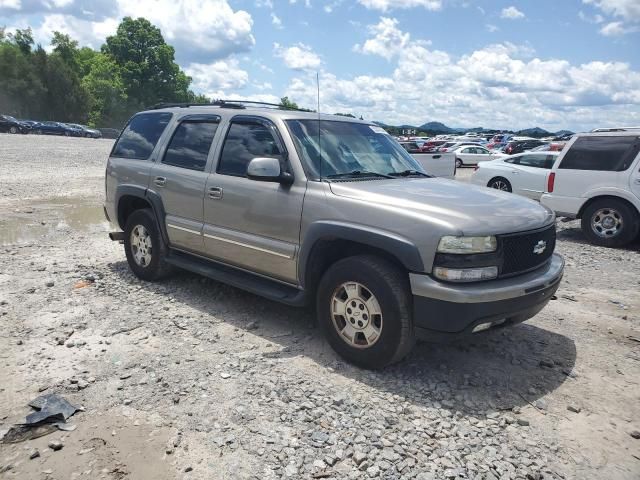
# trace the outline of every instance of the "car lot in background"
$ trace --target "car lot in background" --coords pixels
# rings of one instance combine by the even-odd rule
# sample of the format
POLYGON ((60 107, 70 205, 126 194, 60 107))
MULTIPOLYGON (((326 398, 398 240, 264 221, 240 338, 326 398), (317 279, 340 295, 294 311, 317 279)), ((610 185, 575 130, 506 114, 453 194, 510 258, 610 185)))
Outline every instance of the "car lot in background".
POLYGON ((527 152, 479 164, 471 178, 471 183, 485 186, 508 192, 512 192, 539 201, 546 188, 548 175, 555 161, 560 156, 558 152, 527 152))
POLYGON ((504 156, 504 154, 497 152, 488 150, 487 148, 477 145, 466 145, 459 146, 453 150, 456 156, 456 167, 460 168, 464 166, 470 166, 477 165, 481 162, 490 161, 504 156))
POLYGON ((80 136, 77 129, 73 129, 65 124, 58 122, 48 121, 44 121, 39 123, 35 128, 35 133, 40 134, 52 135, 71 136, 80 136))
POLYGON ((25 134, 30 132, 31 128, 28 124, 18 120, 11 116, 7 115, 0 115, 0 132, 10 133, 15 134, 20 133, 25 134))

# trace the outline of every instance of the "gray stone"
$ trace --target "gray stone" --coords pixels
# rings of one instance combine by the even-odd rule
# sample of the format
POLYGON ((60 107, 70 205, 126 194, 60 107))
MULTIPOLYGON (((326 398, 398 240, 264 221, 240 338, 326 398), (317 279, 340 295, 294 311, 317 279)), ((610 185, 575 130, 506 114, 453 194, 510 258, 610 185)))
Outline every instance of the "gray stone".
POLYGON ((53 280, 49 280, 45 282, 45 286, 48 287, 53 287, 55 284, 53 280))
POLYGON ((329 435, 327 433, 320 431, 314 431, 311 436, 311 440, 318 443, 325 443, 329 439, 329 435))
POLYGON ((581 411, 581 407, 573 405, 568 405, 567 408, 567 410, 575 413, 580 413, 581 411))
POLYGON ((630 436, 634 438, 635 439, 640 439, 640 431, 636 430, 634 430, 630 432, 630 436))
POLYGON ((34 459, 40 457, 40 454, 39 450, 35 449, 31 451, 29 455, 29 459, 34 459))
POLYGON ((522 418, 519 418, 517 421, 518 424, 522 426, 529 426, 530 424, 531 423, 527 420, 522 418))
POLYGON ((360 465, 367 457, 363 452, 357 451, 355 452, 354 453, 352 458, 356 464, 356 465, 360 465))
POLYGON ((59 441, 57 441, 53 440, 48 443, 48 447, 54 451, 58 451, 62 449, 65 446, 59 441))
POLYGON ((369 477, 374 478, 378 476, 380 472, 380 468, 376 465, 372 465, 374 466, 369 467, 366 471, 369 477))

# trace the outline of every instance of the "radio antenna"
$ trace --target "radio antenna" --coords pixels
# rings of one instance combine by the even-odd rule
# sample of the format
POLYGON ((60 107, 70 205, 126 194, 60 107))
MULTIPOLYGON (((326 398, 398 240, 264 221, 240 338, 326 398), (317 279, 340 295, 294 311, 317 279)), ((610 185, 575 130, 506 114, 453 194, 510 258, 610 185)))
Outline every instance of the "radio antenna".
POLYGON ((321 183, 323 178, 322 175, 322 164, 323 160, 321 142, 321 124, 320 101, 320 89, 319 76, 319 72, 316 72, 317 94, 317 103, 318 125, 318 146, 320 158, 319 171, 320 179, 321 183))

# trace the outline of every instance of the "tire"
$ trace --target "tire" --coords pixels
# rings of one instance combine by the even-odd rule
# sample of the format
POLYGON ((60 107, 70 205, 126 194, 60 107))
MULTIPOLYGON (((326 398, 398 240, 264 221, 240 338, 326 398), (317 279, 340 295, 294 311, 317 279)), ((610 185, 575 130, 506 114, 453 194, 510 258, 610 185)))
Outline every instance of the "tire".
POLYGON ((487 187, 496 189, 502 191, 508 192, 512 192, 512 186, 508 180, 502 177, 496 177, 491 179, 487 185, 487 187))
POLYGON ((9 130, 11 134, 17 134, 18 132, 17 128, 15 126, 11 126, 9 130))
POLYGON ((91 134, 90 133, 86 133, 85 136, 85 138, 90 138, 91 136, 91 134))
POLYGON ((65 130, 64 135, 68 137, 70 136, 70 132, 66 131, 65 130))
POLYGON ((346 258, 337 262, 326 271, 318 287, 316 310, 319 324, 328 342, 337 353, 346 360, 358 366, 369 369, 378 369, 402 360, 412 349, 415 343, 415 338, 412 315, 412 302, 407 274, 388 261, 372 255, 363 255, 346 258), (343 309, 340 308, 340 300, 343 300, 343 309), (368 331, 370 341, 365 338, 368 331), (335 312, 342 311, 344 316, 335 312))
POLYGON ((457 158, 456 158, 455 162, 456 168, 461 168, 464 164, 461 159, 457 158))
POLYGON ((613 198, 608 198, 595 201, 586 207, 581 218, 581 227, 589 242, 596 245, 612 248, 625 246, 635 240, 640 230, 640 215, 632 206, 623 201, 613 198))
POLYGON ((139 279, 150 281, 158 281, 170 275, 172 268, 165 260, 168 250, 161 237, 153 212, 149 209, 141 209, 133 212, 127 220, 124 231, 125 236, 124 241, 125 252, 130 269, 139 279))

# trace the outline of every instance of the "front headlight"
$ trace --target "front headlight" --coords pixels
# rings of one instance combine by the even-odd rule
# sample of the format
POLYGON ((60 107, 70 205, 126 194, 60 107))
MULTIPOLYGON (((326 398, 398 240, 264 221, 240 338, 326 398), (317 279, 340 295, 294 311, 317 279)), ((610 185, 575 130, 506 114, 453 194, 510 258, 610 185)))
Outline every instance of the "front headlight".
POLYGON ((472 282, 495 279, 498 275, 498 268, 495 266, 490 266, 488 267, 484 267, 460 269, 455 269, 443 267, 436 267, 433 271, 434 276, 440 280, 452 282, 472 282))
POLYGON ((497 241, 495 236, 470 237, 458 236, 445 236, 440 239, 437 251, 438 253, 455 254, 469 254, 488 253, 496 251, 497 247, 497 241))

